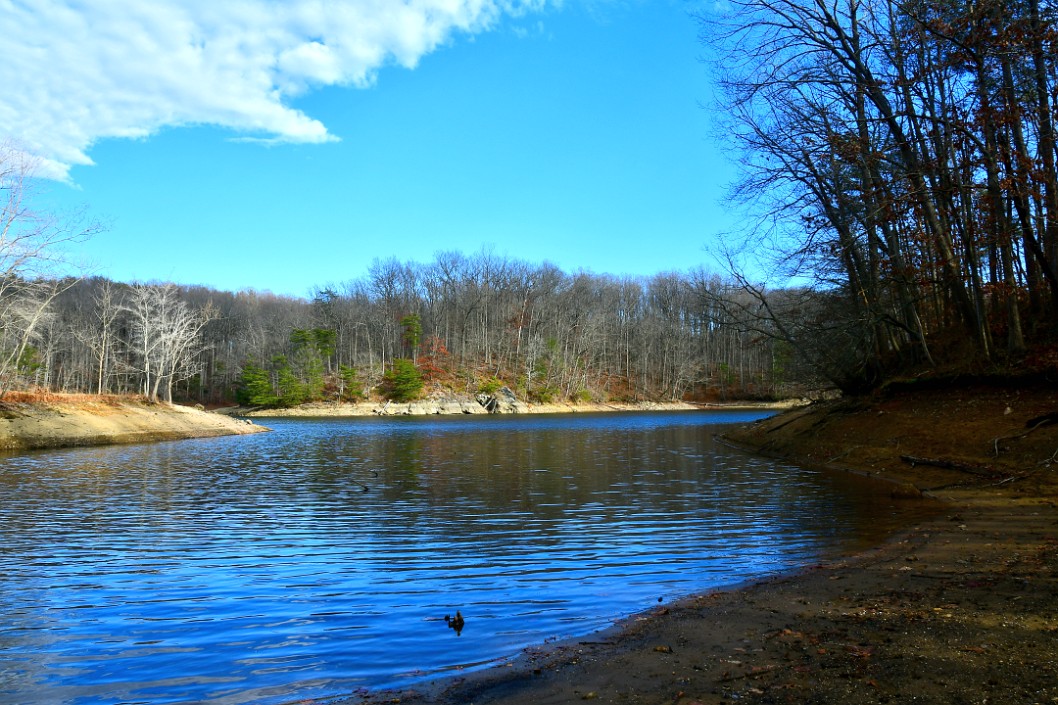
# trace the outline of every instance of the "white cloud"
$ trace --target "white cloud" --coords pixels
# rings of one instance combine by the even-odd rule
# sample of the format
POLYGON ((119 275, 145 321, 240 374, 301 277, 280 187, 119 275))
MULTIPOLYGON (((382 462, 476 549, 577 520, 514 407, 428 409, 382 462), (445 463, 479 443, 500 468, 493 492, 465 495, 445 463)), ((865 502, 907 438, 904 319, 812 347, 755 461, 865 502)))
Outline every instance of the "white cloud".
POLYGON ((88 153, 93 143, 102 138, 143 138, 166 126, 209 124, 226 127, 245 138, 287 142, 319 143, 335 140, 321 122, 289 105, 289 98, 323 85, 371 86, 379 68, 392 63, 410 68, 455 34, 481 32, 494 25, 503 14, 519 15, 541 8, 547 0, 109 0, 0 0, 0 36, 5 37, 0 74, 0 139, 13 139, 38 157, 47 176, 65 180, 71 166, 93 164, 88 153))

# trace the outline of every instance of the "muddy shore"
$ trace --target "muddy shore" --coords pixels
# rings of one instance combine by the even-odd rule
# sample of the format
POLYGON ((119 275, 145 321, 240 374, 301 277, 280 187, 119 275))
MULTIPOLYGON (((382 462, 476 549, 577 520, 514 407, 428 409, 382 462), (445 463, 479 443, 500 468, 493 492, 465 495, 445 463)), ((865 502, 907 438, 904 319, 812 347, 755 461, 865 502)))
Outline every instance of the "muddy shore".
POLYGON ((613 630, 568 642, 539 647, 497 667, 430 683, 418 688, 356 695, 346 702, 538 705, 585 702, 702 705, 746 703, 868 703, 1005 704, 1058 703, 1058 424, 1038 420, 1058 411, 1058 393, 1052 386, 1000 387, 972 385, 953 389, 894 390, 871 399, 832 402, 786 413, 731 432, 733 442, 810 465, 877 476, 901 495, 926 494, 942 502, 938 517, 916 524, 884 544, 863 554, 808 567, 797 573, 700 595, 635 616, 613 630))
POLYGON ((46 401, 5 401, 0 404, 0 452, 16 452, 38 449, 132 443, 257 433, 268 429, 259 425, 222 415, 188 407, 147 403, 124 397, 71 396, 54 395, 46 401))

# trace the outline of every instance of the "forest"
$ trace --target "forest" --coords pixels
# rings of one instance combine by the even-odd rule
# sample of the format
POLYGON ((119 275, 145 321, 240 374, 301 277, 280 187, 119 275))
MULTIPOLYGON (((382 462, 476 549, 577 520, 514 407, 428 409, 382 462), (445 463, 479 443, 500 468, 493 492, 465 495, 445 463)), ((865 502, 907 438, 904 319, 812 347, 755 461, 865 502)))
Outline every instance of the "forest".
POLYGON ((1055 4, 1046 0, 733 0, 723 21, 701 17, 702 38, 717 54, 724 139, 739 144, 742 179, 732 195, 756 216, 743 238, 727 245, 733 263, 746 254, 772 254, 771 266, 786 276, 808 282, 803 300, 789 298, 786 307, 769 306, 764 287, 741 276, 744 291, 758 299, 771 323, 837 385, 846 390, 869 389, 900 373, 971 364, 983 368, 1055 367, 1054 340, 1058 307, 1058 188, 1054 112, 1058 96, 1055 4))
POLYGON ((146 394, 149 398, 223 404, 238 401, 255 406, 290 406, 309 401, 356 401, 372 393, 403 401, 424 394, 474 394, 507 386, 525 400, 668 400, 685 398, 771 397, 790 393, 797 364, 773 340, 729 323, 717 297, 728 292, 718 278, 699 272, 632 278, 564 272, 549 264, 533 265, 483 252, 473 256, 442 252, 428 265, 392 260, 373 262, 365 275, 341 285, 319 288, 309 300, 253 291, 229 292, 170 284, 122 284, 95 277, 64 282, 40 317, 19 356, 8 356, 5 388, 30 386, 65 392, 146 394))
POLYGON ((261 290, 232 292, 163 282, 116 282, 102 277, 65 275, 61 254, 100 229, 83 214, 55 214, 34 210, 37 182, 29 164, 11 146, 0 150, 0 192, 4 195, 0 252, 0 395, 13 391, 142 395, 153 401, 288 407, 311 401, 409 400, 422 396, 476 395, 507 387, 525 401, 624 401, 787 396, 798 392, 812 375, 779 340, 737 323, 731 316, 744 292, 701 269, 639 277, 563 271, 551 264, 519 261, 484 248, 475 254, 440 251, 429 262, 376 260, 346 282, 318 286, 306 297, 279 296, 261 290))
POLYGON ((160 283, 125 283, 59 274, 52 253, 96 231, 83 217, 53 219, 32 210, 33 177, 11 148, 0 151, 0 189, 4 195, 0 250, 0 392, 31 388, 68 392, 143 394, 153 399, 283 406, 314 400, 356 400, 370 394, 399 400, 425 394, 470 393, 506 386, 528 401, 778 398, 828 388, 854 393, 874 389, 894 378, 957 371, 1052 369, 1058 364, 1058 170, 1053 110, 1058 98, 1055 4, 1042 0, 731 0, 723 13, 700 16, 702 41, 714 57, 721 139, 737 148, 741 177, 729 197, 746 215, 744 230, 719 238, 726 266, 719 276, 702 269, 637 276, 613 276, 515 260, 486 249, 474 254, 439 250, 430 261, 379 259, 344 283, 321 285, 306 299, 160 283))

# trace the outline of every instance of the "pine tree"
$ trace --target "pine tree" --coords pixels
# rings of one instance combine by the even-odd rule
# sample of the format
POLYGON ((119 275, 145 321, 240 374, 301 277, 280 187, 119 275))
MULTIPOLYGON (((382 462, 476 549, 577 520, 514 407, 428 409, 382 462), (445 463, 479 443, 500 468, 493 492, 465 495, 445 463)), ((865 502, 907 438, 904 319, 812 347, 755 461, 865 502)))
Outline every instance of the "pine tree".
POLYGON ((414 400, 421 394, 424 384, 421 373, 411 360, 399 358, 393 361, 391 369, 385 372, 383 376, 382 387, 383 394, 392 401, 405 402, 414 400))
POLYGON ((273 391, 269 372, 255 363, 251 360, 244 365, 240 377, 240 381, 236 393, 236 401, 243 406, 274 406, 279 401, 273 391))

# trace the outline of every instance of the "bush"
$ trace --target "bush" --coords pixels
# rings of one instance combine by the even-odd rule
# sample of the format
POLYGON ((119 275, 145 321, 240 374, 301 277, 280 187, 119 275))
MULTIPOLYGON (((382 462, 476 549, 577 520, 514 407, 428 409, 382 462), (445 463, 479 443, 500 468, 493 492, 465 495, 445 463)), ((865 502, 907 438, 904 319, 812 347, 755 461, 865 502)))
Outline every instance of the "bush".
POLYGON ((275 406, 279 401, 273 390, 269 372, 250 360, 243 367, 238 388, 236 392, 236 401, 243 406, 275 406))
POLYGON ((280 406, 289 408, 303 403, 308 400, 309 391, 307 385, 301 382, 289 366, 284 364, 277 370, 277 384, 279 389, 278 402, 280 406))
POLYGON ((391 401, 403 402, 412 401, 421 394, 424 384, 421 372, 417 369, 412 361, 407 359, 395 359, 392 364, 391 368, 384 373, 381 388, 383 395, 391 401))
POLYGON ((536 402, 545 404, 552 403, 560 395, 560 390, 551 386, 543 386, 532 391, 532 396, 536 402))
POLYGON ((492 395, 505 385, 503 382, 495 377, 491 377, 480 382, 478 386, 478 392, 483 394, 492 395))
POLYGON ((341 392, 339 395, 339 401, 351 401, 355 402, 364 398, 363 384, 359 378, 358 371, 353 367, 341 365, 339 369, 339 376, 341 383, 341 392))

